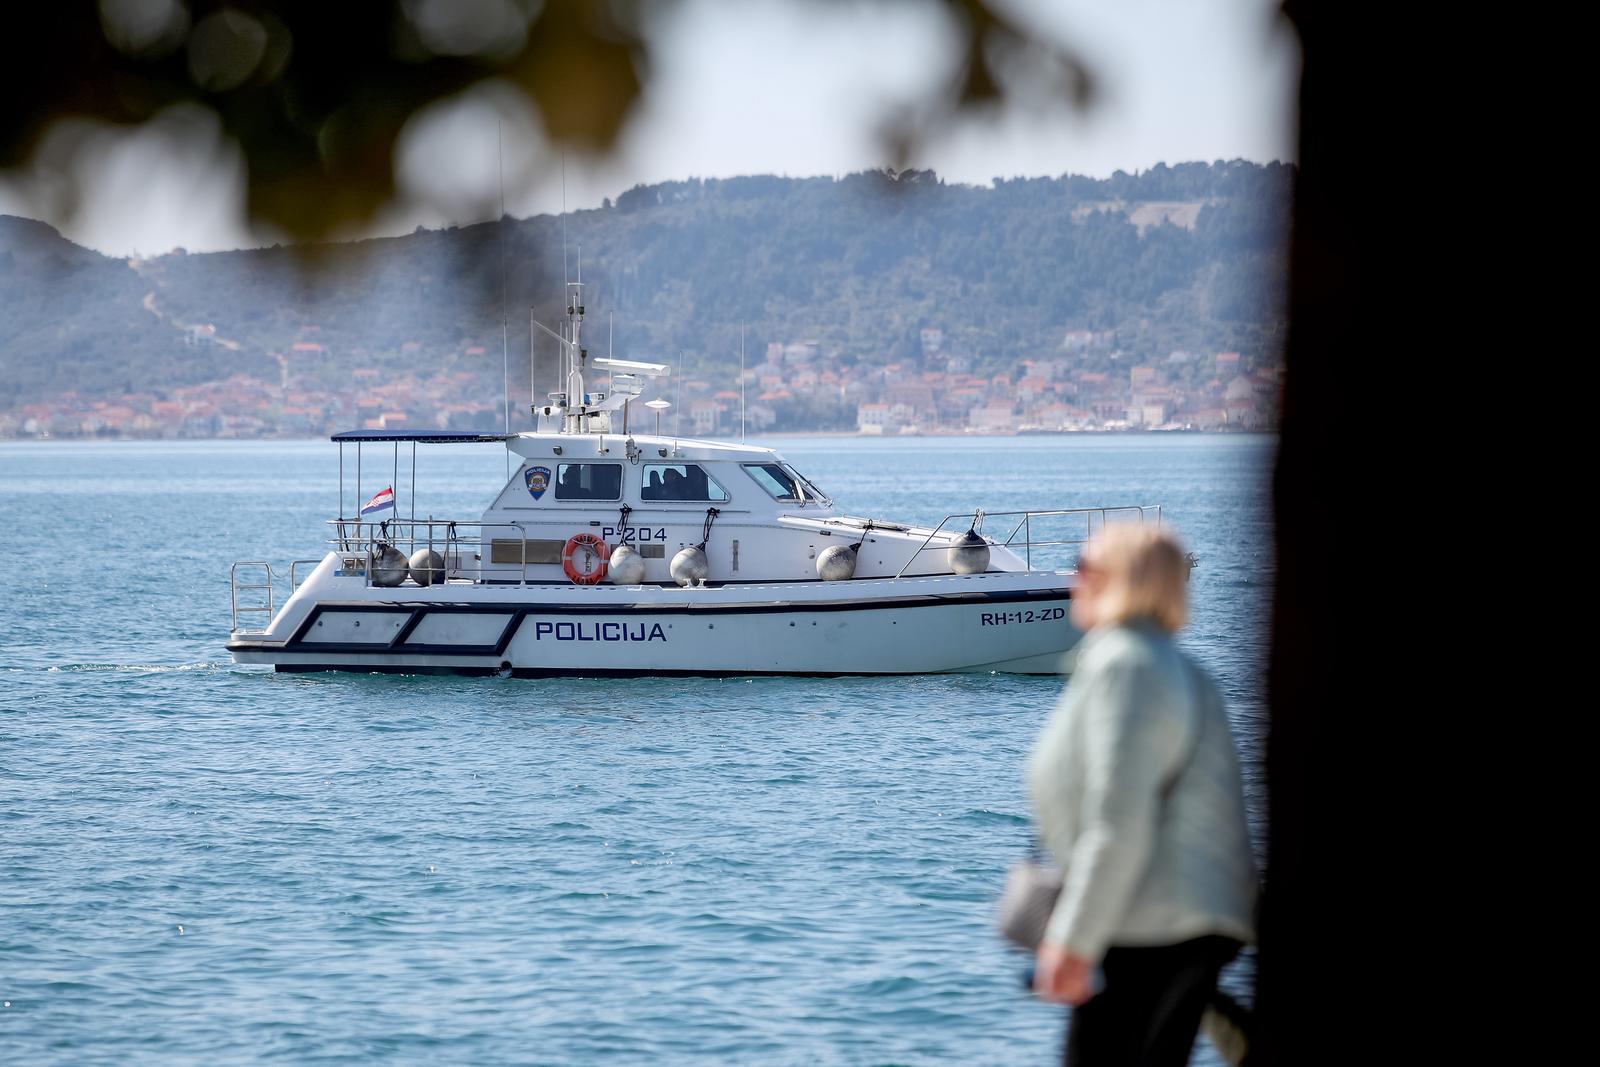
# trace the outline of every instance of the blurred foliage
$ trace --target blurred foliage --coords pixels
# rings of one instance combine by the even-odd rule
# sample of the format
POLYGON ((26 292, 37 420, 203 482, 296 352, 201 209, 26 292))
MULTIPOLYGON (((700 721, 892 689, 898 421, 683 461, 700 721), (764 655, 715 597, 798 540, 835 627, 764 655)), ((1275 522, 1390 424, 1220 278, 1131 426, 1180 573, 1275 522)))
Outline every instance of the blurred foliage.
MULTIPOLYGON (((0 39, 0 168, 33 167, 48 174, 65 218, 77 207, 72 180, 73 137, 86 134, 86 122, 137 125, 176 105, 196 105, 215 113, 246 161, 248 216, 297 238, 316 238, 360 226, 393 198, 395 141, 413 113, 491 78, 523 95, 553 145, 607 151, 650 87, 651 28, 660 26, 677 0, 200 0, 67 0, 58 3, 9 5, 0 39)), ((960 57, 947 84, 885 129, 886 159, 903 159, 923 135, 956 112, 1006 103, 1088 102, 1092 86, 1085 64, 988 0, 934 0, 958 36, 960 57)), ((890 7, 896 0, 848 0, 890 7)))
MULTIPOLYGON (((762 361, 767 343, 817 340, 823 351, 866 366, 921 360, 920 328, 941 327, 947 351, 968 357, 975 372, 1015 374, 1020 359, 1059 357, 1066 329, 1116 330, 1116 346, 1074 356, 1082 366, 1123 375, 1135 363, 1158 362, 1180 382, 1211 364, 1168 362, 1169 353, 1231 350, 1272 358, 1284 332, 1285 232, 1293 167, 1235 162, 1164 167, 1103 180, 1075 177, 1002 180, 990 188, 944 184, 931 172, 865 172, 836 180, 763 177, 677 182, 633 188, 606 207, 567 217, 573 261, 581 245, 591 351, 605 352, 613 313, 618 355, 671 359, 684 350, 687 372, 731 382, 743 324, 750 366, 762 361), (1141 231, 1129 217, 1150 203, 1187 211, 1194 228, 1156 222, 1141 231)), ((305 339, 324 344, 337 368, 474 369, 484 375, 486 397, 498 398, 501 367, 499 273, 502 239, 508 260, 509 345, 518 398, 528 395, 529 309, 553 326, 562 296, 561 220, 542 217, 323 247, 325 270, 307 272, 298 253, 286 248, 160 257, 128 266, 73 246, 40 224, 0 218, 0 286, 7 296, 0 320, 0 409, 76 386, 114 393, 245 372, 276 381, 276 354, 305 339), (177 323, 212 324, 240 350, 180 346, 177 323), (146 293, 169 323, 144 307, 146 293)), ((540 389, 550 388, 555 347, 540 336, 540 389)))

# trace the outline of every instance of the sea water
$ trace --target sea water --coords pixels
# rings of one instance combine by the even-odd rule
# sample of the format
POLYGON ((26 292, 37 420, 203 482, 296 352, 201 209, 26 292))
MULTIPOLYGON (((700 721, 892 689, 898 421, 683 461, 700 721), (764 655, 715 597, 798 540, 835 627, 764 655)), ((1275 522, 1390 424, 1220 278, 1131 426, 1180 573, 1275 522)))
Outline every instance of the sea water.
MULTIPOLYGON (((1031 839, 1021 764, 1062 686, 1059 678, 1002 676, 573 680, 278 674, 228 661, 230 562, 316 558, 341 497, 336 448, 326 442, 0 443, 0 555, 6 571, 0 635, 0 1062, 23 1064, 347 1063, 1044 1064, 1057 1059, 1064 1013, 1022 992, 1023 959, 995 937, 991 914, 1004 871, 1031 839)), ((1267 600, 1272 572, 1267 491, 1271 438, 1182 434, 989 438, 780 438, 770 442, 851 514, 932 523, 959 512, 1157 503, 1199 558, 1186 643, 1220 679, 1241 746, 1258 841, 1267 600)), ((500 448, 425 446, 380 447, 344 464, 344 508, 393 483, 402 515, 474 517, 507 476, 500 448)), ((1009 532, 1011 519, 990 517, 985 533, 1009 532)), ((1248 958, 1229 977, 1247 988, 1248 958)))

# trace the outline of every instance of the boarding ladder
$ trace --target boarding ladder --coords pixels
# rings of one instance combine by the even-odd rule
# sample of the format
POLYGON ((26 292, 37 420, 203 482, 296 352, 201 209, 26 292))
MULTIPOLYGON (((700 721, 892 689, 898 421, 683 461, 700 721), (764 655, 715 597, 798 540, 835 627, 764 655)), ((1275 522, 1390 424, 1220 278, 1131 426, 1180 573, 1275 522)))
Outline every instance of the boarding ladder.
POLYGON ((241 615, 259 615, 264 617, 258 629, 247 632, 262 632, 267 629, 275 612, 273 574, 270 564, 264 561, 240 561, 232 564, 230 572, 232 620, 232 632, 241 632, 239 620, 241 615), (240 592, 246 593, 246 603, 240 604, 240 592))

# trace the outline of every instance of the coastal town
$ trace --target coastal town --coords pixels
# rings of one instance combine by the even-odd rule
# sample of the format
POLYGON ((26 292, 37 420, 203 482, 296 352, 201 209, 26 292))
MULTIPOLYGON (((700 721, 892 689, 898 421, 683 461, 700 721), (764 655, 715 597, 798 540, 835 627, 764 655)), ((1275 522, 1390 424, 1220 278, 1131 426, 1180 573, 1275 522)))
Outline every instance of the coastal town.
MULTIPOLYGON (((1051 353, 1014 360, 1000 373, 982 373, 974 357, 947 349, 942 328, 922 328, 920 359, 874 364, 813 340, 768 343, 758 362, 716 374, 694 369, 663 381, 664 431, 704 436, 749 432, 855 432, 863 435, 1048 433, 1103 431, 1269 431, 1276 428, 1281 377, 1278 365, 1235 352, 1200 353, 1177 350, 1157 359, 1136 359, 1117 349, 1115 331, 1068 330, 1051 353)), ((483 344, 468 342, 449 354, 426 353, 413 341, 387 359, 330 351, 316 337, 315 326, 274 357, 282 370, 275 381, 240 373, 166 390, 99 396, 76 390, 0 413, 0 439, 147 438, 302 438, 353 428, 495 430, 505 425, 500 360, 483 344)), ((526 401, 511 404, 512 429, 529 429, 526 401)), ((641 410, 633 413, 635 431, 654 429, 641 410)), ((216 331, 197 326, 194 343, 205 343, 216 331)), ((604 391, 603 375, 590 386, 604 391)))

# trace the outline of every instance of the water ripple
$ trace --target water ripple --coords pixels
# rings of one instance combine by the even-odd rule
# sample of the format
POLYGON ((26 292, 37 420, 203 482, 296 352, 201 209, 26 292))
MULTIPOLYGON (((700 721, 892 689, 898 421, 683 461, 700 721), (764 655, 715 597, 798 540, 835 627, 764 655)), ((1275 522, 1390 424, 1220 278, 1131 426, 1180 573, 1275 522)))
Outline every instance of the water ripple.
MULTIPOLYGON (((35 583, 14 585, 0 623, 0 810, 6 883, 0 904, 0 1062, 37 1064, 432 1063, 750 1062, 817 1065, 1051 1062, 1057 1053, 1062 1017, 1019 991, 1020 962, 991 932, 995 890, 1031 837, 1020 766, 1059 690, 1055 680, 988 675, 903 678, 512 681, 366 675, 281 675, 224 661, 228 564, 235 555, 301 557, 325 508, 326 448, 280 445, 163 446, 147 453, 93 445, 10 455, 0 469, 0 516, 35 583), (149 517, 141 536, 185 549, 165 568, 137 552, 96 552, 93 571, 59 565, 133 534, 98 511, 62 546, 58 519, 99 494, 113 460, 128 513, 149 517), (237 491, 237 464, 250 464, 252 492, 237 491)), ((1246 756, 1258 832, 1266 538, 1262 442, 1246 439, 1128 440, 935 443, 937 479, 905 442, 789 441, 782 449, 835 493, 871 513, 933 520, 968 507, 976 485, 994 510, 1047 500, 1065 507, 1113 496, 1160 499, 1202 557, 1190 643, 1220 676, 1246 756), (1038 449, 1044 492, 1014 462, 1021 447, 1038 449)), ((470 486, 467 461, 450 454, 443 484, 470 486)), ((485 493, 463 490, 439 509, 474 507, 485 493)))

